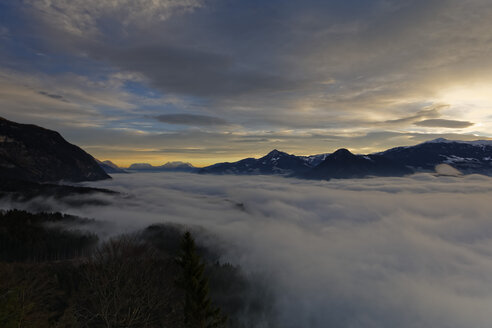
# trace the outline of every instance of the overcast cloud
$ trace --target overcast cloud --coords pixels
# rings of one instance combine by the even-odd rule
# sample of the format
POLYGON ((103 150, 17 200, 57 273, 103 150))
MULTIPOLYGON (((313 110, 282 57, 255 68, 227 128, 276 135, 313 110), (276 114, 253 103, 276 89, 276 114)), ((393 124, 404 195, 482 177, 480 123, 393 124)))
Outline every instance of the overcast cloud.
MULTIPOLYGON (((215 160, 203 153, 175 152, 166 156, 158 155, 152 145, 142 143, 139 136, 179 133, 196 148, 209 149, 208 140, 193 137, 198 133, 239 133, 253 140, 266 133, 281 134, 291 139, 300 134, 320 134, 335 136, 339 142, 325 143, 320 140, 303 144, 305 154, 331 152, 363 135, 382 136, 392 132, 400 135, 421 134, 491 137, 492 125, 490 117, 492 79, 491 24, 492 6, 488 0, 375 0, 284 1, 202 0, 30 1, 1 3, 2 25, 0 29, 4 46, 0 51, 0 100, 2 115, 22 122, 39 124, 54 128, 71 137, 71 141, 93 150, 96 157, 127 165, 113 150, 127 147, 133 162, 146 161, 158 164, 171 160, 186 160, 198 165, 252 156, 258 147, 252 143, 231 143, 227 137, 213 147, 232 150, 230 154, 215 160), (219 118, 229 125, 194 124, 164 125, 153 118, 162 115, 199 115, 219 118), (115 136, 121 131, 131 131, 128 138, 120 139, 115 136), (93 135, 99 136, 97 142, 85 143, 93 135), (129 149, 126 142, 140 145, 129 149)), ((412 143, 412 138, 374 139, 359 149, 369 152, 412 143)), ((263 143, 265 148, 282 148, 283 143, 294 146, 283 150, 294 152, 300 147, 283 139, 267 139, 263 143)), ((163 148, 177 150, 186 148, 170 141, 163 148)))
POLYGON ((198 126, 204 126, 227 125, 227 122, 217 117, 207 116, 203 115, 185 114, 167 114, 163 115, 160 115, 155 118, 160 122, 171 124, 198 126))
POLYGON ((94 183, 90 185, 115 189, 124 193, 124 197, 104 198, 113 204, 100 207, 71 208, 59 202, 39 200, 39 204, 68 212, 111 222, 109 233, 130 232, 155 222, 173 222, 201 226, 217 238, 204 241, 225 246, 224 260, 240 265, 248 272, 258 272, 271 277, 281 327, 486 327, 490 327, 490 305, 492 301, 492 223, 490 219, 492 190, 491 177, 472 175, 461 178, 441 177, 423 174, 402 178, 385 178, 321 181, 308 181, 275 177, 256 176, 248 177, 183 174, 129 174, 114 176, 113 180, 94 183))
POLYGON ((465 128, 474 125, 474 123, 466 121, 449 120, 441 119, 429 119, 427 120, 421 121, 414 123, 415 125, 427 127, 435 127, 454 128, 465 128))

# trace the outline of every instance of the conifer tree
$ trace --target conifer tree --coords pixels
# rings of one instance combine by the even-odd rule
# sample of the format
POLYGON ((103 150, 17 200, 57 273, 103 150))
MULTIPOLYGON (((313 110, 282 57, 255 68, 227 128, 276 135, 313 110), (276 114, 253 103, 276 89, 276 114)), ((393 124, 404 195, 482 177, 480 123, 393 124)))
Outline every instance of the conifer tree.
POLYGON ((205 264, 197 253, 195 242, 190 232, 185 232, 182 238, 180 254, 176 261, 182 270, 182 275, 177 281, 178 286, 183 289, 185 295, 184 306, 184 314, 186 326, 192 328, 211 328, 224 327, 226 320, 226 316, 222 315, 220 309, 212 304, 209 294, 209 285, 207 277, 204 274, 205 264))

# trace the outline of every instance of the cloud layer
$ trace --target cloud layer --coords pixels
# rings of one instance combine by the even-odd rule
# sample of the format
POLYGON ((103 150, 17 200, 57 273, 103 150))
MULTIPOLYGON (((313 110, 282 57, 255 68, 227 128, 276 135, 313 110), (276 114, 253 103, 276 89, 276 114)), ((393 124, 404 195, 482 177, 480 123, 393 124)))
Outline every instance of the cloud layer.
POLYGON ((465 128, 474 125, 474 123, 466 121, 449 120, 443 119, 427 119, 429 120, 425 120, 414 123, 415 125, 427 127, 435 127, 454 128, 465 128))
POLYGON ((214 176, 166 173, 115 175, 113 180, 90 184, 118 190, 126 194, 121 198, 108 198, 112 205, 101 207, 70 208, 48 200, 39 200, 43 204, 50 204, 56 209, 112 222, 110 233, 134 230, 156 222, 173 222, 203 226, 215 237, 204 241, 224 247, 224 259, 243 266, 245 270, 269 276, 276 296, 277 319, 281 327, 489 327, 492 296, 492 229, 491 178, 475 175, 460 178, 440 177, 424 174, 403 178, 382 178, 321 182, 271 177, 214 176))
POLYGON ((387 135, 430 134, 442 136, 449 133, 466 136, 492 137, 490 88, 492 76, 491 29, 492 6, 488 0, 384 0, 368 1, 352 0, 308 1, 278 0, 264 2, 241 0, 110 0, 102 1, 31 0, 1 4, 0 36, 4 45, 0 51, 0 103, 3 115, 8 118, 55 127, 63 134, 72 134, 74 142, 97 150, 96 156, 111 159, 125 165, 113 150, 120 148, 131 149, 132 162, 149 161, 159 165, 155 145, 143 143, 141 136, 178 133, 195 145, 185 147, 171 140, 164 148, 177 150, 173 156, 159 161, 188 160, 198 165, 232 158, 216 160, 180 151, 187 148, 235 150, 234 160, 256 154, 257 144, 245 142, 233 144, 228 137, 216 139, 212 148, 207 139, 196 137, 197 133, 229 135, 239 133, 247 140, 262 140, 261 145, 271 149, 302 142, 298 135, 329 135, 330 144, 314 139, 286 150, 293 152, 303 148, 306 154, 330 152, 369 134, 372 138, 359 151, 369 152, 411 143, 410 138, 387 139, 387 135), (219 118, 228 124, 173 124, 164 126, 153 118, 160 115, 198 115, 219 118), (130 131, 123 139, 117 135, 122 131, 130 131), (87 142, 94 134, 99 136, 98 141, 87 142), (271 138, 261 136, 268 133, 283 137, 271 138), (73 133, 73 126, 81 128, 73 133))
POLYGON ((156 116, 156 120, 163 123, 183 125, 200 126, 204 126, 227 125, 228 123, 224 120, 217 117, 205 116, 206 115, 183 114, 166 114, 162 115, 156 116))

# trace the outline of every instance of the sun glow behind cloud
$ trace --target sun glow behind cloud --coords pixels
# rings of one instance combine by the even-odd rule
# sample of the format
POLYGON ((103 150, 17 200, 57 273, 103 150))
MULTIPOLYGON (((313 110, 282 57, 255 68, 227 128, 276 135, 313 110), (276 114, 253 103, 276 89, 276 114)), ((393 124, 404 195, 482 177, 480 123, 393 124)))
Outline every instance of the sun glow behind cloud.
POLYGON ((449 103, 450 105, 449 115, 465 117, 475 123, 474 126, 465 129, 466 132, 480 133, 485 136, 492 137, 492 83, 471 83, 466 85, 452 87, 441 91, 439 97, 441 101, 449 103))
POLYGON ((159 0, 77 1, 56 0, 0 3, 0 36, 4 45, 0 50, 1 115, 16 121, 37 124, 59 131, 71 141, 84 147, 97 157, 125 165, 132 162, 148 161, 157 164, 172 160, 184 160, 199 165, 263 154, 274 148, 297 154, 330 153, 341 146, 358 152, 378 151, 394 146, 414 144, 435 137, 466 139, 491 136, 490 91, 491 44, 490 38, 492 6, 487 0, 463 1, 381 1, 336 0, 274 1, 267 3, 244 1, 159 0), (126 157, 118 150, 131 149, 126 157))

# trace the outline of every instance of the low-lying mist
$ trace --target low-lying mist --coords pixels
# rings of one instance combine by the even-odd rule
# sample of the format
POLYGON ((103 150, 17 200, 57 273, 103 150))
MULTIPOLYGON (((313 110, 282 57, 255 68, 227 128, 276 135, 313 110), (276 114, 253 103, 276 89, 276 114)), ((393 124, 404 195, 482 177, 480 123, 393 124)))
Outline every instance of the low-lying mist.
POLYGON ((247 272, 267 276, 275 296, 276 314, 280 327, 490 327, 492 298, 492 178, 476 175, 453 178, 421 174, 403 178, 382 178, 322 181, 311 181, 265 176, 221 176, 178 173, 138 173, 114 175, 113 180, 86 184, 92 186, 120 191, 120 195, 99 195, 111 204, 106 206, 89 205, 73 208, 64 203, 48 199, 38 199, 20 207, 46 206, 54 210, 110 222, 101 226, 101 234, 111 235, 143 228, 153 223, 170 222, 202 227, 209 233, 201 235, 202 241, 221 248, 224 255, 223 260, 240 265, 247 272))

